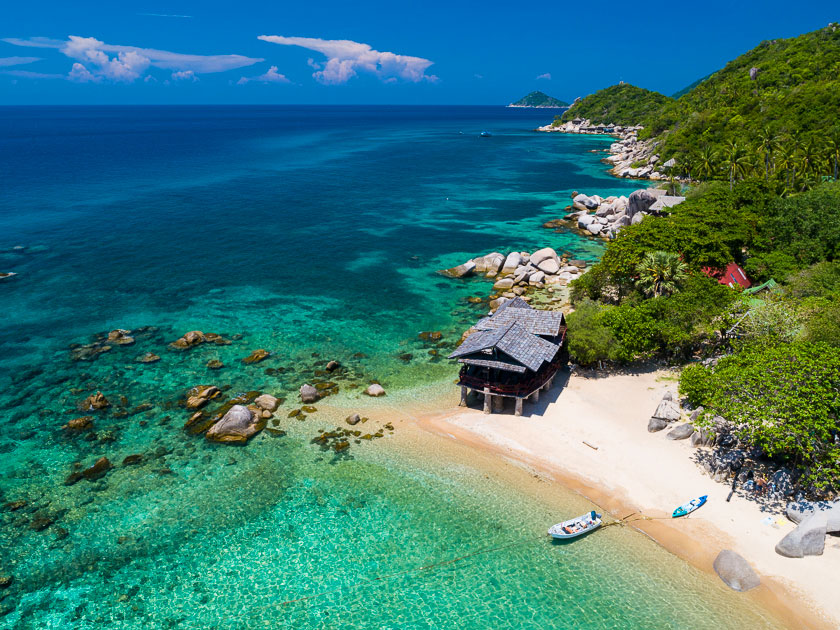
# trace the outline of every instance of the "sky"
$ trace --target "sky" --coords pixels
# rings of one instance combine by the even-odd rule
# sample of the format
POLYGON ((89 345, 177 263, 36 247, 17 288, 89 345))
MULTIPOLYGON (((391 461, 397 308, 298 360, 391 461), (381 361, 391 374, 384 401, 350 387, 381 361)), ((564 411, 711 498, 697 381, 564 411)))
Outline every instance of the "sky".
POLYGON ((568 102, 620 81, 670 94, 724 66, 726 62, 765 40, 795 36, 840 20, 840 5, 835 1, 709 1, 700 3, 651 0, 642 6, 608 1, 595 5, 546 2, 402 0, 297 2, 237 0, 94 2, 87 0, 43 0, 6 3, 0 14, 0 104, 180 104, 184 103, 325 104, 506 104, 536 89, 568 102))

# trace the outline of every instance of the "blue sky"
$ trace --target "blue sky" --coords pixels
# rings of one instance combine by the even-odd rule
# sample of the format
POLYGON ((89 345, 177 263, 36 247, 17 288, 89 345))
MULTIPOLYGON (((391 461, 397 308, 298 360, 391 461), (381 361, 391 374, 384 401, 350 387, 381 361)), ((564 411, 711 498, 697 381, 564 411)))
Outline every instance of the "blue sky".
POLYGON ((137 0, 131 3, 45 0, 7 3, 0 26, 0 104, 168 103, 463 104, 505 104, 536 88, 569 101, 621 80, 669 94, 723 66, 726 62, 765 39, 795 36, 840 19, 837 2, 718 2, 689 3, 650 1, 641 6, 609 1, 596 5, 549 2, 366 1, 268 2, 203 0, 199 2, 137 0))

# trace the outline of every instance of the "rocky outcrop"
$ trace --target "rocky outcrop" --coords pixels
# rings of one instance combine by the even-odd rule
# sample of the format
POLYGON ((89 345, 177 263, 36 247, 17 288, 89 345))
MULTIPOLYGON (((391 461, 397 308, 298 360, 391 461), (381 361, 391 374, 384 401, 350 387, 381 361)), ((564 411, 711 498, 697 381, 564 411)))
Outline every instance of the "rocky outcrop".
POLYGON ((116 329, 109 332, 107 338, 108 343, 119 345, 132 345, 136 340, 130 336, 131 331, 123 329, 116 329))
POLYGON ((210 427, 205 435, 206 440, 229 444, 244 443, 265 428, 266 420, 244 405, 234 405, 220 420, 210 427))
POLYGON ((93 416, 82 416, 69 421, 61 428, 72 431, 79 431, 92 428, 93 424, 93 416))
POLYGON ((715 571, 725 584, 734 590, 741 592, 745 592, 760 585, 760 579, 756 573, 745 559, 734 551, 728 550, 723 550, 718 555, 714 561, 713 566, 715 571))
POLYGON ((151 352, 147 352, 136 360, 141 363, 152 363, 160 361, 161 357, 151 352))
POLYGON ((216 398, 222 394, 221 390, 215 386, 200 385, 191 388, 187 394, 185 406, 190 410, 196 410, 201 408, 207 404, 212 399, 216 398))
POLYGON ((438 271, 441 274, 453 278, 462 278, 473 274, 476 268, 476 263, 471 260, 452 268, 438 271))
POLYGON ((797 502, 788 504, 786 511, 787 517, 799 525, 794 530, 786 535, 775 547, 777 553, 786 557, 799 558, 810 555, 823 555, 826 534, 840 532, 840 501, 833 502, 797 502))
POLYGON ((679 404, 673 400, 673 396, 670 392, 665 394, 651 417, 671 422, 680 420, 682 416, 682 412, 679 404))
POLYGON ((631 218, 639 213, 646 213, 656 201, 656 196, 646 189, 642 189, 632 192, 629 198, 627 209, 627 213, 631 218))
POLYGON ((84 411, 102 410, 110 406, 110 402, 107 399, 101 392, 97 391, 96 393, 91 395, 79 404, 80 409, 84 411))
POLYGON ((386 393, 384 389, 380 384, 374 383, 367 387, 364 393, 369 396, 374 397, 379 397, 385 395, 386 393))

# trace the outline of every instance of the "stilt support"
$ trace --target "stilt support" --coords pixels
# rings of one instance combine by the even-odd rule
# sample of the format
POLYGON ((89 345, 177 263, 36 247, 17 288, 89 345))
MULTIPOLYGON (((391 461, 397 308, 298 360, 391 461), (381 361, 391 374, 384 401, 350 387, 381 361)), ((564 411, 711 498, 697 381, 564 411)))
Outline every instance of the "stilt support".
POLYGON ((486 415, 491 413, 491 402, 492 396, 488 387, 484 387, 484 404, 483 411, 486 415))
POLYGON ((538 389, 534 391, 533 396, 533 402, 535 402, 535 403, 539 401, 540 393, 540 389, 538 389))
POLYGON ((492 405, 495 412, 504 412, 504 397, 496 395, 498 396, 493 396, 493 400, 492 405))
POLYGON ((461 386, 461 397, 460 401, 459 406, 466 407, 467 405, 468 388, 465 386, 461 386))
POLYGON ((522 416, 523 400, 521 397, 516 397, 515 402, 515 416, 522 416))

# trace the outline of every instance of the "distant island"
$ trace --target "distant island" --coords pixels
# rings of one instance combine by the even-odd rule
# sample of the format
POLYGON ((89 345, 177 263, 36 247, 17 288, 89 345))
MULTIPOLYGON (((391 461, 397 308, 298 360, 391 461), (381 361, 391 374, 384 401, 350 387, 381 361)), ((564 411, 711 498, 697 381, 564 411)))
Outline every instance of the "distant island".
POLYGON ((569 106, 568 103, 547 95, 540 91, 534 91, 515 102, 508 105, 508 107, 548 108, 565 108, 569 106))

